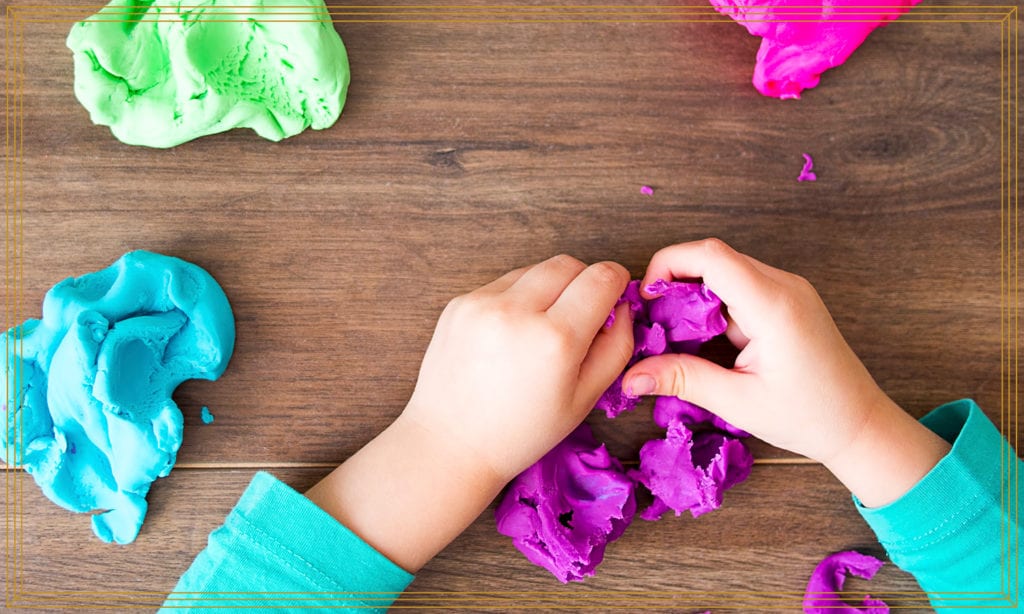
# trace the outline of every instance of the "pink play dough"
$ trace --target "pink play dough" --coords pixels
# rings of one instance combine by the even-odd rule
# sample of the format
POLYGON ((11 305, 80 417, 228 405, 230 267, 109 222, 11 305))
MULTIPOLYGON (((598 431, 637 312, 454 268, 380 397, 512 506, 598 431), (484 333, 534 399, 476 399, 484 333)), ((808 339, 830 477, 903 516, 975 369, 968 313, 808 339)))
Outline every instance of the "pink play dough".
POLYGON ((750 34, 762 37, 752 82, 763 95, 782 99, 799 98, 802 90, 815 87, 824 71, 842 64, 864 41, 873 30, 905 13, 921 0, 892 0, 888 2, 865 3, 861 0, 820 0, 814 3, 803 0, 709 0, 718 12, 728 16, 745 27, 750 34))

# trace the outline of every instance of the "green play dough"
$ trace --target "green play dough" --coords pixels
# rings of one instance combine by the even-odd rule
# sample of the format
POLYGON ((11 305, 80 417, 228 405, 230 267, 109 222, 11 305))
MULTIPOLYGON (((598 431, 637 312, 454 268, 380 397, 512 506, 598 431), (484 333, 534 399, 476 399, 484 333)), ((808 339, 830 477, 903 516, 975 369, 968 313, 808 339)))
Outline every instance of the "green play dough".
POLYGON ((128 144, 168 148, 196 138, 240 127, 250 127, 261 136, 274 142, 299 133, 311 126, 315 129, 329 128, 340 117, 350 78, 346 49, 334 28, 323 0, 186 0, 177 1, 115 0, 91 18, 73 25, 66 44, 74 52, 76 97, 90 113, 93 123, 110 126, 115 137, 128 144))

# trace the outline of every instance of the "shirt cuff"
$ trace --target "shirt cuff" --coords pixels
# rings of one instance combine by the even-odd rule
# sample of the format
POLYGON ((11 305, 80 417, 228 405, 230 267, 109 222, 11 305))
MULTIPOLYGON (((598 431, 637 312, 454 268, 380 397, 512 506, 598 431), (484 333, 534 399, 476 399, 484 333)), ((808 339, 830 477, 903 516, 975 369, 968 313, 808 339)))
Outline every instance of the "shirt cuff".
POLYGON ((249 486, 226 521, 225 526, 238 519, 248 525, 247 529, 257 531, 274 542, 284 551, 323 573, 329 580, 329 586, 359 586, 362 592, 389 592, 400 586, 399 593, 412 581, 413 575, 403 570, 310 500, 268 473, 261 471, 256 473, 249 486))
POLYGON ((222 525, 210 534, 207 547, 198 555, 165 602, 163 611, 182 609, 189 611, 210 607, 251 609, 269 607, 275 608, 354 609, 383 612, 412 581, 413 576, 399 567, 307 498, 266 472, 258 472, 222 525))
POLYGON ((1005 440, 973 400, 963 399, 940 406, 921 419, 921 423, 951 444, 951 450, 915 485, 899 499, 881 507, 867 508, 854 496, 856 508, 892 556, 931 547, 961 529, 963 524, 982 510, 1000 502, 1000 472, 993 462, 1004 450, 1005 440))

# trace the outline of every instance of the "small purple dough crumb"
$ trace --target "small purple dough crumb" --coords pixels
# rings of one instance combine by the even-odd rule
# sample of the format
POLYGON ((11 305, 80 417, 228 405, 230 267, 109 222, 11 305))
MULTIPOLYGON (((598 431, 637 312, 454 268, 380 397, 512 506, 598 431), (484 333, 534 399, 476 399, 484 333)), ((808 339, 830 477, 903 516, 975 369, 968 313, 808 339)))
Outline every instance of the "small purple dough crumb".
POLYGON ((639 515, 646 520, 657 520, 670 508, 678 516, 687 509, 694 518, 721 506, 724 492, 748 477, 754 460, 743 442, 714 431, 702 431, 695 433, 676 419, 668 424, 666 439, 648 441, 640 450, 640 469, 629 471, 629 476, 648 488, 654 496, 654 502, 639 515))
POLYGON ((634 410, 641 400, 641 397, 630 394, 622 388, 623 380, 623 376, 620 374, 610 387, 604 391, 595 405, 595 409, 601 410, 605 412, 608 418, 614 418, 623 412, 634 410))
POLYGON ((804 612, 808 614, 884 614, 889 612, 889 608, 882 600, 872 599, 869 594, 862 600, 862 607, 855 607, 844 602, 838 594, 843 588, 847 573, 870 581, 885 562, 874 557, 853 551, 842 551, 827 556, 820 562, 812 573, 808 583, 803 603, 804 612))
POLYGON ((667 428, 672 421, 677 421, 689 427, 694 425, 705 424, 736 437, 745 438, 751 436, 747 432, 734 426, 715 414, 692 403, 672 396, 658 396, 655 401, 653 413, 653 420, 660 427, 667 428))
POLYGON ((641 186, 640 190, 642 194, 647 195, 649 196, 654 194, 654 190, 651 186, 643 185, 645 186, 641 186))
POLYGON ((604 445, 597 442, 589 426, 585 422, 545 456, 514 479, 507 488, 495 512, 498 532, 512 538, 514 544, 531 562, 547 569, 562 582, 579 581, 594 574, 595 567, 602 561, 606 545, 621 536, 634 517, 636 510, 633 482, 626 476, 619 461, 608 453, 604 445))
POLYGON ((810 155, 806 153, 801 154, 805 158, 805 162, 797 179, 798 182, 811 181, 816 181, 817 177, 813 170, 813 161, 810 155))

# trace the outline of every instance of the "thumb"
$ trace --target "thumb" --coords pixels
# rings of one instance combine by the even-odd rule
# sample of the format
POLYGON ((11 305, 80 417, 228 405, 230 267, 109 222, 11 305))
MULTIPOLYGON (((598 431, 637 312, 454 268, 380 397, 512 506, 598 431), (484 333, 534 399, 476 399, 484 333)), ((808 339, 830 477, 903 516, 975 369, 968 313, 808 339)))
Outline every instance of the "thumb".
POLYGON ((704 408, 741 427, 745 421, 744 415, 751 405, 749 392, 751 388, 753 375, 727 369, 700 357, 684 354, 666 354, 645 358, 630 368, 623 378, 623 391, 637 396, 646 395, 674 396, 698 405, 704 408))
POLYGON ((609 387, 625 367, 632 356, 633 342, 632 320, 629 310, 629 305, 624 303, 615 308, 615 319, 611 327, 600 329, 580 367, 577 390, 573 405, 587 412, 592 409, 604 390, 609 387))

